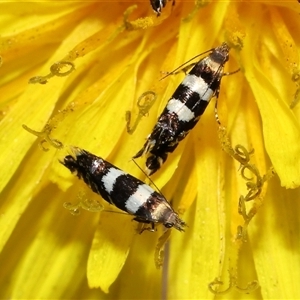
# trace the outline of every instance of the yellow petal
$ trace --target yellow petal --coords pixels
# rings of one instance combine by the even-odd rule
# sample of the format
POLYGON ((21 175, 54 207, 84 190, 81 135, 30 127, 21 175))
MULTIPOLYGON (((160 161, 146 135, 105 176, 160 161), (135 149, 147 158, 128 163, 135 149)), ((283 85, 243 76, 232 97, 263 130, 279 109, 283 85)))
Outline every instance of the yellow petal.
POLYGON ((275 180, 269 182, 269 188, 265 198, 265 204, 255 221, 249 229, 249 235, 255 237, 250 241, 254 251, 253 255, 255 263, 257 275, 261 286, 261 291, 264 299, 272 299, 276 298, 287 299, 298 299, 300 295, 298 284, 300 276, 300 272, 298 266, 300 262, 299 251, 299 219, 298 215, 300 207, 298 201, 294 201, 300 197, 300 192, 299 188, 292 191, 284 191, 278 192, 277 184, 275 180))

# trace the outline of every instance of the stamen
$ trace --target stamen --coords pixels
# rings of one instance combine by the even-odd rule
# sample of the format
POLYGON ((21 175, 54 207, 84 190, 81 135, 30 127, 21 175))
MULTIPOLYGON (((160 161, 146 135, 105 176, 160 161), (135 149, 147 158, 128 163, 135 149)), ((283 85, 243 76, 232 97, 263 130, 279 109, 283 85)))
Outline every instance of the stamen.
POLYGON ((38 83, 42 84, 46 84, 50 78, 55 77, 53 76, 63 77, 68 75, 75 70, 75 66, 73 62, 67 61, 61 61, 54 63, 50 68, 50 72, 48 75, 42 76, 35 76, 29 79, 29 84, 34 84, 38 83), (70 69, 64 72, 61 72, 61 69, 66 67, 67 65, 69 68, 70 69))
POLYGON ((80 209, 82 209, 86 210, 90 212, 98 212, 103 211, 104 207, 100 202, 96 200, 90 199, 85 198, 85 197, 84 193, 79 193, 77 197, 78 197, 79 202, 75 204, 73 204, 69 202, 64 202, 63 207, 70 211, 71 214, 77 216, 81 213, 80 209))
POLYGON ((158 242, 155 248, 155 250, 154 259, 156 268, 159 269, 162 267, 164 260, 164 248, 166 244, 170 237, 172 230, 166 230, 163 234, 158 240, 158 242))
POLYGON ((33 130, 24 124, 22 126, 25 130, 34 135, 40 138, 41 138, 41 140, 39 144, 43 151, 47 151, 50 150, 42 145, 46 142, 47 142, 52 146, 55 148, 60 149, 64 148, 63 143, 56 139, 51 138, 50 135, 53 129, 48 123, 41 132, 33 130))
POLYGON ((130 111, 126 111, 125 117, 126 121, 127 131, 131 135, 136 129, 140 121, 141 121, 142 117, 146 116, 153 105, 157 97, 156 93, 152 91, 145 91, 138 99, 137 104, 139 111, 138 115, 132 127, 130 126, 132 113, 130 111))

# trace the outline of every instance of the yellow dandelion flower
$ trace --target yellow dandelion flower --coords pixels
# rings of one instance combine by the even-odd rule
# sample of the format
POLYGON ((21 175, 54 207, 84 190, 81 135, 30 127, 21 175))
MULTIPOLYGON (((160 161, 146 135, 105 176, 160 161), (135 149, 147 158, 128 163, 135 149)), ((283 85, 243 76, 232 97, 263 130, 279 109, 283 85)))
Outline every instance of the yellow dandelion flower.
MULTIPOLYGON (((296 1, 276 3, 272 1, 250 2, 195 1, 195 3, 177 0, 174 6, 168 0, 159 17, 151 10, 150 1, 90 2, 46 2, 16 3, 12 1, 0 4, 1 35, 0 40, 1 153, 0 244, 0 297, 15 299, 67 298, 88 299, 206 299, 210 298, 263 299, 299 299, 300 261, 299 249, 300 177, 300 91, 299 40, 298 36, 300 4, 296 1), (106 159, 120 168, 146 181, 146 177, 130 159, 141 147, 171 95, 185 74, 171 75, 161 81, 162 72, 169 72, 196 55, 221 44, 224 40, 231 46, 230 59, 225 68, 225 72, 241 71, 223 78, 218 103, 218 114, 221 124, 215 121, 213 100, 197 125, 152 178, 188 226, 184 233, 173 231, 163 251, 163 231, 137 233, 137 225, 128 215, 108 212, 114 210, 59 163, 70 145, 78 146, 106 159), (162 268, 155 268, 163 257, 162 268), (80 211, 77 217, 69 213, 80 211)), ((143 167, 144 159, 138 159, 137 163, 143 167)))

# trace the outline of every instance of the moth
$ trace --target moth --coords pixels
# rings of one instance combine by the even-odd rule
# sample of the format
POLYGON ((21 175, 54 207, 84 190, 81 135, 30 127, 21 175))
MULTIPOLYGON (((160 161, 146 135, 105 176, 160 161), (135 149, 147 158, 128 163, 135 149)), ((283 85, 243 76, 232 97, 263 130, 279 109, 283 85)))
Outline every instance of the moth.
MULTIPOLYGON (((197 62, 192 65, 193 67, 175 91, 158 119, 152 131, 148 136, 142 149, 135 154, 132 158, 137 158, 143 155, 147 155, 146 164, 146 173, 150 175, 154 174, 162 165, 166 161, 168 154, 173 152, 181 141, 187 136, 190 131, 197 123, 204 112, 212 97, 218 97, 220 89, 221 80, 224 75, 228 75, 228 73, 224 73, 224 67, 229 58, 229 46, 223 42, 220 46, 207 51, 209 54, 197 62)), ((190 67, 189 65, 183 69, 185 70, 190 67)))
POLYGON ((180 231, 184 231, 186 224, 182 221, 162 194, 154 190, 148 185, 140 180, 118 168, 104 159, 78 147, 72 147, 73 155, 68 155, 60 162, 80 179, 81 179, 96 193, 102 196, 104 200, 129 214, 134 216, 134 220, 138 222, 152 224, 149 230, 153 231, 156 223, 161 223, 167 228, 174 228, 180 231))

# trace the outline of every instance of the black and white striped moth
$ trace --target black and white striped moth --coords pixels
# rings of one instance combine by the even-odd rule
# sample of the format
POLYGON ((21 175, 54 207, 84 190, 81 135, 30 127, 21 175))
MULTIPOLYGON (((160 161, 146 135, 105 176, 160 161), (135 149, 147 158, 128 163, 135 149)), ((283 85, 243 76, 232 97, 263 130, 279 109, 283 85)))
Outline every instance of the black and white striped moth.
MULTIPOLYGON (((163 8, 166 6, 167 0, 150 0, 150 3, 154 11, 156 12, 157 16, 160 16, 161 13, 163 8)), ((175 4, 175 0, 173 0, 173 7, 175 4)))
POLYGON ((152 224, 149 230, 153 230, 156 223, 161 223, 167 228, 174 228, 180 231, 184 231, 185 222, 181 220, 177 214, 163 195, 154 190, 148 185, 131 175, 126 173, 107 161, 85 150, 76 147, 72 147, 73 155, 68 155, 60 162, 80 179, 81 179, 96 193, 102 196, 102 198, 111 204, 133 216, 136 222, 152 224))
POLYGON ((148 137, 143 147, 133 158, 137 158, 143 155, 147 155, 146 166, 146 172, 149 176, 157 171, 167 159, 168 153, 172 153, 177 147, 179 142, 185 138, 189 132, 197 123, 204 112, 212 97, 218 97, 219 93, 221 80, 223 76, 228 74, 223 72, 225 63, 229 60, 229 47, 225 42, 218 47, 208 50, 209 54, 193 65, 194 66, 177 88, 161 114, 151 133, 148 137))

